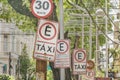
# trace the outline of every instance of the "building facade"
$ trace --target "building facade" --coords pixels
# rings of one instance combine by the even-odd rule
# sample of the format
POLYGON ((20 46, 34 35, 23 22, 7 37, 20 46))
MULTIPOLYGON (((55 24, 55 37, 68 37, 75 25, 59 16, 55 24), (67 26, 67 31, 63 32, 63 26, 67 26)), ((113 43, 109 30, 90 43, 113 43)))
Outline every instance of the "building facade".
POLYGON ((32 57, 34 45, 34 39, 35 41, 34 37, 35 39, 33 32, 23 32, 17 28, 18 27, 14 25, 16 24, 12 23, 0 22, 0 74, 8 74, 14 76, 16 76, 16 72, 17 74, 16 69, 18 65, 19 67, 19 63, 18 59, 19 55, 21 55, 22 50, 25 44, 27 48, 27 53, 30 53, 28 54, 31 58, 32 57))

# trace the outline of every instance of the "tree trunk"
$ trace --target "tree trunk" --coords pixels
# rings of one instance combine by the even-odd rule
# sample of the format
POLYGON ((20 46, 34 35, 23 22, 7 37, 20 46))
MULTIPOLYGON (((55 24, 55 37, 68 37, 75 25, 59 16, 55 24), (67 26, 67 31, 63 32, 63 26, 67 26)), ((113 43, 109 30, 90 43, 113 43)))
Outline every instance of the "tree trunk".
POLYGON ((47 61, 37 60, 36 61, 36 75, 37 79, 35 80, 46 80, 47 68, 46 69, 47 65, 47 61))

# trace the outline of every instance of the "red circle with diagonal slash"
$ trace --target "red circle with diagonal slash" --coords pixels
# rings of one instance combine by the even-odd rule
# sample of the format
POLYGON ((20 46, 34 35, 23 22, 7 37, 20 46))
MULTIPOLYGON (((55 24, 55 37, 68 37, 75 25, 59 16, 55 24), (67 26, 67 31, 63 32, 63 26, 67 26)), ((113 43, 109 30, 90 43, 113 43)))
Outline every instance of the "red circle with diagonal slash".
MULTIPOLYGON (((61 52, 60 50, 58 50, 58 48, 57 48, 57 51, 58 53, 63 54, 66 53, 68 51, 68 48, 69 48, 68 43, 66 41, 63 41, 63 40, 58 41, 57 45, 62 42, 66 45, 66 50, 64 52, 61 52)), ((58 46, 57 47, 58 47, 58 46)))
POLYGON ((77 50, 75 53, 75 60, 79 62, 81 62, 85 60, 86 56, 86 55, 85 51, 81 50, 77 50), (76 56, 78 53, 82 53, 83 55, 83 59, 79 60, 76 56))
POLYGON ((49 22, 47 22, 42 25, 41 26, 39 30, 39 34, 42 38, 46 40, 50 40, 54 38, 56 35, 56 30, 55 26, 51 23, 49 22), (54 32, 52 36, 48 37, 47 38, 44 34, 43 36, 42 29, 46 27, 48 25, 53 28, 54 32))

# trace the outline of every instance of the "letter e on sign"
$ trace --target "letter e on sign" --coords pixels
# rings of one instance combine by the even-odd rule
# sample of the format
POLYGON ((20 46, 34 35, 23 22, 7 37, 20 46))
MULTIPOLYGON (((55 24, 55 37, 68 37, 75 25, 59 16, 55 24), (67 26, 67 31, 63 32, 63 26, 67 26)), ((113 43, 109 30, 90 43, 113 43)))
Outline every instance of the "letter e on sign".
POLYGON ((39 34, 42 38, 46 40, 50 40, 54 38, 56 35, 56 29, 54 25, 52 23, 48 22, 46 23, 45 23, 42 25, 41 26, 39 30, 39 34))
POLYGON ((59 30, 59 24, 56 22, 43 19, 40 19, 38 24, 37 37, 38 37, 37 40, 51 43, 55 43, 56 45, 57 42, 59 30))
POLYGON ((79 50, 75 52, 75 60, 79 62, 81 62, 85 60, 86 56, 86 54, 84 50, 79 50))
POLYGON ((37 59, 45 60, 54 61, 55 57, 56 48, 58 36, 59 30, 59 26, 58 22, 55 22, 43 19, 40 19, 38 25, 38 29, 37 30, 35 42, 34 55, 33 57, 37 59))
POLYGON ((68 42, 64 40, 58 40, 57 45, 57 52, 61 54, 63 54, 67 52, 69 47, 68 42))
POLYGON ((87 74, 85 75, 89 78, 93 78, 92 77, 94 78, 95 72, 92 70, 87 70, 87 74))

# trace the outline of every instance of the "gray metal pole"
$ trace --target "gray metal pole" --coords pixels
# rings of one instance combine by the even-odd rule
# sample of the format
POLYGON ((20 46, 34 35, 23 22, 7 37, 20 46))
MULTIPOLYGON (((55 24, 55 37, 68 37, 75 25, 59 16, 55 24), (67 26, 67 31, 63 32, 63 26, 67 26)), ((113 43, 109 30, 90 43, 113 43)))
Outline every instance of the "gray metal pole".
POLYGON ((98 23, 98 17, 96 16, 97 25, 96 26, 96 54, 95 52, 96 60, 96 72, 98 69, 98 49, 99 51, 98 46, 98 30, 97 26, 99 26, 98 23))
MULTIPOLYGON (((84 13, 81 15, 83 15, 82 20, 82 49, 84 49, 84 13)), ((81 74, 80 76, 79 74, 79 80, 83 79, 82 78, 81 74)))
MULTIPOLYGON (((64 20, 63 17, 64 19, 63 14, 63 0, 59 0, 59 4, 60 14, 59 18, 60 28, 60 39, 64 39, 64 22, 63 24, 64 20)), ((61 68, 60 71, 60 80, 65 80, 65 69, 61 68)))
POLYGON ((82 48, 84 48, 84 15, 82 18, 82 48))
MULTIPOLYGON (((108 38, 106 36, 106 77, 108 77, 108 58, 109 60, 108 55, 108 38)), ((107 27, 107 23, 108 23, 107 19, 107 15, 105 17, 105 22, 106 34, 107 36, 107 30, 108 32, 107 27)), ((105 0, 105 9, 106 15, 107 13, 107 0, 105 0)))
POLYGON ((90 17, 90 25, 89 36, 90 34, 89 39, 90 48, 89 51, 89 59, 93 58, 92 57, 92 21, 90 17))

